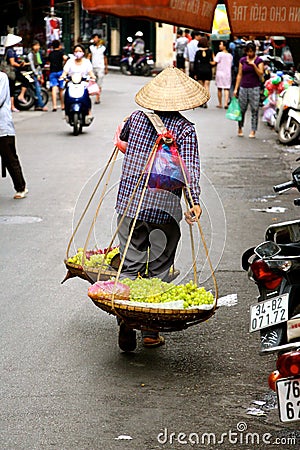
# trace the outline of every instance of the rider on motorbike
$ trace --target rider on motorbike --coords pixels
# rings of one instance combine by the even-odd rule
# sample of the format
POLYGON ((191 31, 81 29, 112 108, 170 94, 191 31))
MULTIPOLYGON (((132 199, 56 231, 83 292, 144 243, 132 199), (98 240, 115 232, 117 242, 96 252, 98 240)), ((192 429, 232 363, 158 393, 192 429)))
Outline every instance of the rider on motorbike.
MULTIPOLYGON (((63 71, 61 78, 64 79, 68 76, 71 76, 75 74, 80 74, 83 79, 88 77, 93 80, 97 80, 94 74, 92 65, 90 60, 84 57, 85 53, 85 48, 80 44, 75 45, 73 50, 74 58, 69 59, 64 66, 63 71)), ((89 118, 92 118, 91 109, 91 101, 89 100, 90 105, 89 106, 89 118)))
POLYGON ((132 48, 133 38, 129 36, 126 40, 126 44, 123 48, 123 55, 126 57, 130 57, 132 53, 132 48))
POLYGON ((18 100, 25 103, 25 97, 26 90, 29 85, 28 80, 22 75, 21 71, 26 64, 25 62, 20 60, 14 48, 18 44, 22 41, 22 37, 12 34, 8 34, 5 40, 4 45, 6 49, 4 57, 8 63, 14 68, 15 72, 15 78, 9 78, 9 82, 11 102, 11 109, 14 113, 19 111, 15 106, 14 100, 15 88, 15 81, 17 80, 22 83, 22 88, 18 100))
POLYGON ((145 54, 145 42, 142 38, 143 36, 143 32, 139 31, 138 30, 135 34, 135 39, 132 45, 133 55, 132 67, 133 66, 134 66, 136 62, 141 56, 145 54))

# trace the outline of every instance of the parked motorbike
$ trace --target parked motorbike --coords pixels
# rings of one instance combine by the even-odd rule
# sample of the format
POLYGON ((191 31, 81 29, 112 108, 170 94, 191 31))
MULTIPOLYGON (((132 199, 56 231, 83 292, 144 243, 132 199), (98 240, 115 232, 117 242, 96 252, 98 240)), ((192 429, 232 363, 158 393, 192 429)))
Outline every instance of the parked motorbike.
POLYGON ((271 74, 278 72, 276 71, 281 71, 285 74, 287 74, 293 76, 294 72, 290 65, 286 64, 285 63, 282 59, 281 57, 268 55, 259 54, 258 56, 263 60, 264 64, 264 74, 265 82, 269 77, 270 79, 271 74))
POLYGON ((279 95, 276 107, 276 112, 275 129, 278 133, 279 141, 284 144, 290 144, 296 142, 300 135, 300 73, 296 72, 294 80, 294 84, 284 91, 279 95))
MULTIPOLYGON (((20 110, 28 110, 35 105, 37 99, 35 87, 33 75, 33 71, 22 71, 23 76, 28 80, 30 84, 27 88, 24 96, 25 100, 25 103, 19 101, 18 98, 21 92, 22 85, 20 81, 16 80, 15 85, 15 89, 14 98, 15 106, 20 110)), ((41 86, 41 94, 44 107, 47 104, 49 99, 49 95, 47 89, 41 86)))
MULTIPOLYGON (((249 278, 256 283, 259 291, 258 302, 250 307, 250 332, 260 331, 261 354, 273 352, 278 353, 277 366, 277 371, 272 372, 269 378, 269 385, 272 389, 277 391, 280 416, 281 422, 300 420, 300 220, 294 220, 270 225, 265 232, 265 241, 254 248, 249 249, 242 255, 242 268, 248 272, 249 278)), ((275 192, 280 193, 294 187, 300 192, 300 166, 291 174, 293 180, 273 187, 275 192)), ((300 206, 300 199, 295 199, 294 204, 300 206)))
POLYGON ((88 81, 79 74, 75 74, 66 78, 66 85, 64 97, 65 109, 66 120, 73 128, 73 135, 76 136, 82 133, 82 128, 88 126, 92 123, 93 118, 89 116, 89 112, 91 108, 91 101, 89 96, 88 87, 88 81))
POLYGON ((135 75, 150 76, 152 73, 154 67, 154 63, 152 54, 147 50, 145 54, 140 57, 136 62, 133 62, 133 58, 132 53, 129 55, 124 55, 120 62, 120 68, 122 73, 126 75, 135 75))

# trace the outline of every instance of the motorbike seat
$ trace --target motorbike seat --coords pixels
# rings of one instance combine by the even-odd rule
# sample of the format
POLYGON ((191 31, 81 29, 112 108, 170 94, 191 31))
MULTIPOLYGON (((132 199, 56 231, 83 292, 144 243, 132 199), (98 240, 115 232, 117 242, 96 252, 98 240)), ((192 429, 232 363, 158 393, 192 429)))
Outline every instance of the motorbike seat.
POLYGON ((279 256, 299 256, 300 259, 300 242, 295 242, 297 243, 293 243, 279 244, 281 249, 279 256))

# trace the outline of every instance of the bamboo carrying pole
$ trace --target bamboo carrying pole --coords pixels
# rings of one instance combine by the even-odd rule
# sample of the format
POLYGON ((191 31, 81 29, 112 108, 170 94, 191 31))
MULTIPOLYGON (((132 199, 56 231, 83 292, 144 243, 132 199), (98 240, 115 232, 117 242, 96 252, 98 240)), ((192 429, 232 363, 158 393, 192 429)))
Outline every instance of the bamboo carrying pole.
MULTIPOLYGON (((108 247, 105 256, 111 247, 115 239, 139 186, 141 184, 143 177, 145 177, 144 184, 142 188, 141 196, 139 200, 136 213, 131 225, 131 228, 125 246, 124 250, 116 276, 115 281, 115 287, 118 282, 130 243, 134 230, 138 215, 140 211, 147 187, 158 147, 162 135, 159 135, 150 153, 145 166, 139 178, 113 236, 108 247)), ((102 180, 110 165, 111 165, 105 184, 100 197, 92 223, 90 227, 84 247, 82 262, 83 267, 88 243, 96 222, 107 188, 116 159, 118 152, 117 146, 115 147, 109 160, 105 167, 89 200, 71 236, 67 249, 67 257, 68 257, 70 246, 81 223, 102 180)), ((215 295, 215 299, 217 302, 218 294, 218 287, 213 267, 211 262, 202 227, 199 219, 196 215, 196 221, 211 273, 214 285, 215 295)), ((177 154, 179 158, 181 169, 185 184, 185 190, 184 195, 187 211, 190 203, 194 209, 195 205, 183 163, 177 148, 176 147, 177 154)), ((198 286, 196 260, 194 240, 193 236, 192 225, 189 226, 191 245, 193 268, 194 281, 198 286)), ((111 302, 111 307, 113 312, 122 319, 121 314, 115 310, 114 303, 115 295, 113 292, 111 302)), ((101 271, 104 263, 99 268, 97 280, 99 280, 101 275, 101 271)), ((214 308, 216 308, 216 302, 214 308)))

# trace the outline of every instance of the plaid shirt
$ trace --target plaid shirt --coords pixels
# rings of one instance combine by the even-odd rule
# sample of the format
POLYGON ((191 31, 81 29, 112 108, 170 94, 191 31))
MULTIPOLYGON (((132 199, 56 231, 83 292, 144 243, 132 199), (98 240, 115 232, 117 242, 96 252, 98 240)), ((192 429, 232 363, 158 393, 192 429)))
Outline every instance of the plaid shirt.
MULTIPOLYGON (((151 122, 142 111, 134 111, 126 122, 120 135, 120 139, 128 142, 128 144, 124 158, 119 189, 117 197, 116 208, 117 213, 123 215, 126 207, 136 186, 141 173, 145 167, 150 153, 157 138, 157 133, 151 122)), ((195 204, 199 204, 200 188, 199 184, 200 174, 200 164, 197 137, 193 124, 177 112, 159 112, 158 114, 162 120, 167 129, 172 132, 177 144, 179 152, 187 168, 190 178, 190 187, 193 200, 195 204)), ((178 189, 171 192, 163 190, 153 190, 147 188, 145 194, 140 211, 137 218, 143 221, 157 223, 166 223, 170 221, 172 216, 178 223, 182 218, 182 211, 180 202, 182 189, 178 189)), ((144 184, 146 175, 145 174, 127 211, 125 216, 135 218, 139 201, 144 184)))

